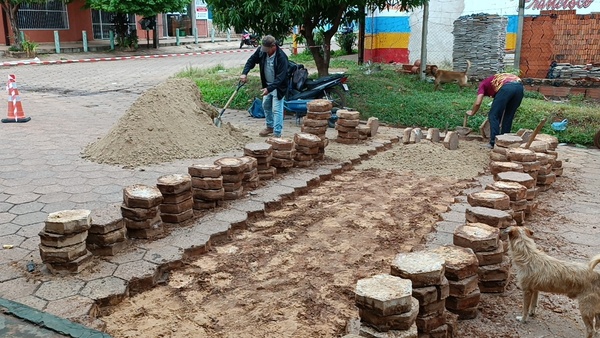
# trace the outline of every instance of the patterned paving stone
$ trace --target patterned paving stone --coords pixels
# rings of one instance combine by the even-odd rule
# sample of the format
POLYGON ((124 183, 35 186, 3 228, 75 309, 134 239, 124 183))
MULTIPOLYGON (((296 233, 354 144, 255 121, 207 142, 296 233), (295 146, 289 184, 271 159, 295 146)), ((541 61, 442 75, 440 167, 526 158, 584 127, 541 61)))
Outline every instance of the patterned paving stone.
POLYGON ((11 214, 5 213, 0 213, 0 224, 2 224, 2 226, 0 226, 0 236, 8 235, 13 234, 19 231, 21 227, 15 224, 7 223, 13 220, 16 216, 11 214))
POLYGON ((138 261, 142 260, 147 251, 148 250, 133 247, 124 251, 119 253, 119 255, 106 258, 107 261, 112 263, 119 264, 130 263, 128 262, 138 261))
POLYGON ((21 260, 27 256, 31 253, 31 251, 18 247, 14 247, 11 249, 2 249, 0 252, 0 264, 10 263, 13 262, 21 260))
POLYGON ((33 251, 37 252, 39 249, 39 245, 41 242, 39 236, 35 236, 26 239, 18 246, 26 250, 33 251))
MULTIPOLYGON (((11 245, 15 247, 22 245, 20 244, 27 238, 20 236, 16 235, 12 235, 0 236, 0 246, 7 245, 11 245)), ((0 255, 2 252, 4 251, 0 251, 0 255)), ((6 250, 11 250, 9 249, 3 249, 6 250)))
POLYGON ((83 281, 78 280, 71 277, 64 277, 60 278, 57 278, 53 280, 47 281, 42 284, 36 292, 35 295, 40 298, 50 301, 61 299, 75 295, 82 289, 85 284, 83 281))
POLYGON ((51 314, 68 319, 76 318, 87 315, 94 317, 97 315, 98 307, 92 299, 76 295, 66 298, 58 299, 60 300, 51 301, 46 305, 45 311, 51 314))
POLYGON ((21 215, 39 211, 41 211, 45 204, 40 202, 31 202, 27 203, 24 203, 15 205, 15 206, 10 209, 10 213, 18 215, 21 215))
POLYGON ((30 225, 45 221, 47 217, 47 212, 43 212, 39 211, 41 212, 34 212, 22 215, 19 215, 13 219, 13 223, 23 226, 30 225))
POLYGON ((147 253, 144 256, 144 260, 148 261, 155 264, 160 265, 169 263, 173 263, 173 265, 179 265, 183 257, 183 249, 178 247, 163 244, 159 247, 153 249, 149 249, 147 253))
MULTIPOLYGON (((22 193, 18 193, 14 195, 7 199, 6 202, 15 204, 19 204, 24 203, 36 201, 41 196, 38 194, 36 194, 32 192, 37 187, 33 186, 29 186, 31 187, 31 191, 24 192, 22 193)), ((8 193, 10 192, 6 191, 4 192, 8 193)))
POLYGON ((39 223, 27 226, 20 227, 20 229, 17 233, 17 235, 22 236, 26 238, 38 237, 39 239, 39 232, 44 228, 44 224, 45 223, 41 222, 39 223))
POLYGON ((49 302, 38 297, 32 295, 28 295, 28 296, 17 299, 15 301, 26 305, 36 309, 42 311, 48 303, 49 302))
POLYGON ((13 279, 0 283, 0 297, 2 297, 10 300, 14 300, 28 296, 33 294, 42 283, 29 278, 22 277, 20 278, 13 279))
POLYGON ((11 280, 19 277, 23 275, 23 271, 12 265, 8 264, 0 264, 0 284, 9 280, 11 280))
POLYGON ((102 306, 112 305, 117 303, 127 296, 127 283, 125 280, 115 277, 108 277, 92 280, 86 284, 79 294, 85 297, 87 297, 95 301, 99 301, 102 306))

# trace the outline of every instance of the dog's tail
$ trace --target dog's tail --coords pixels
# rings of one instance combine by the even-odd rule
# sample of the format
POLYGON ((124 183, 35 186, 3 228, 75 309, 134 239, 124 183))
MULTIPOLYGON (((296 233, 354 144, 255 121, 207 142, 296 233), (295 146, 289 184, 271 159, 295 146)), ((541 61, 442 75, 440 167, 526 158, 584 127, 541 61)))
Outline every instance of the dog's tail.
POLYGON ((465 71, 465 74, 468 74, 469 70, 471 66, 471 62, 468 60, 466 60, 467 64, 467 67, 465 71))
POLYGON ((600 263, 600 254, 596 255, 590 259, 588 267, 592 270, 596 267, 596 265, 600 263))

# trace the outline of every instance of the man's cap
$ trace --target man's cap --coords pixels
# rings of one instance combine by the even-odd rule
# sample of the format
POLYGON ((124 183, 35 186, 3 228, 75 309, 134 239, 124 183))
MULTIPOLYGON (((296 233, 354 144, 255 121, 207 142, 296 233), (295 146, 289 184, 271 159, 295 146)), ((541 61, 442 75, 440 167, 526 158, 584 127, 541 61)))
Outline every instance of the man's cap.
POLYGON ((266 52, 271 48, 276 45, 276 41, 274 37, 270 35, 267 35, 263 37, 261 44, 261 50, 264 52, 266 52))

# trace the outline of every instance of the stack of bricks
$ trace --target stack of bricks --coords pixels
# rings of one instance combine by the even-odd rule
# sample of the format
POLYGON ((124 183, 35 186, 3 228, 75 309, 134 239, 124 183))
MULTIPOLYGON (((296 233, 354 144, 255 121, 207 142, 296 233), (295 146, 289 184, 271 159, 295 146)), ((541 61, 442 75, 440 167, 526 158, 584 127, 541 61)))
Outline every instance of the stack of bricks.
POLYGON ((336 140, 338 143, 347 144, 358 144, 360 141, 360 135, 357 129, 360 123, 360 113, 356 111, 338 110, 337 112, 338 120, 336 121, 335 128, 338 133, 336 140))
POLYGON ((277 172, 277 168, 274 166, 272 166, 273 152, 273 148, 271 144, 264 142, 266 143, 253 143, 247 144, 244 148, 244 155, 252 157, 256 159, 259 178, 262 181, 270 180, 275 176, 277 172))
POLYGON ((368 139, 368 138, 371 133, 371 127, 365 124, 366 125, 363 125, 361 124, 357 126, 356 129, 358 132, 360 141, 364 141, 368 139))
POLYGON ((191 176, 187 174, 172 174, 159 177, 157 181, 157 187, 163 196, 163 200, 159 208, 161 218, 164 223, 179 224, 194 217, 193 208, 193 204, 194 204, 191 192, 192 185, 191 180, 191 176))
MULTIPOLYGON (((485 187, 487 191, 492 191, 501 192, 508 196, 510 201, 510 207, 513 211, 513 218, 518 225, 523 225, 525 217, 525 211, 528 204, 528 200, 534 200, 536 191, 534 188, 530 191, 524 186, 516 182, 501 181, 497 181, 485 187)), ((502 240, 506 240, 505 236, 503 236, 502 240)))
MULTIPOLYGON (((478 278, 477 274, 478 264, 477 258, 471 249, 452 245, 447 245, 436 248, 431 252, 443 258, 445 262, 445 277, 447 278, 449 286, 448 296, 445 302, 446 309, 458 316, 458 319, 463 320, 476 318, 480 299, 480 291, 478 285, 478 278)), ((448 316, 445 317, 449 326, 448 320, 448 316)))
POLYGON ((329 120, 331 117, 332 104, 330 101, 322 99, 316 99, 318 100, 313 100, 307 103, 307 114, 303 120, 303 125, 301 129, 301 133, 306 133, 318 136, 321 140, 318 155, 314 157, 314 160, 323 160, 326 146, 328 145, 328 141, 326 134, 329 124, 329 120))
POLYGON ((386 274, 380 274, 369 278, 358 280, 355 292, 355 303, 359 310, 359 315, 361 319, 360 336, 373 337, 387 336, 392 337, 404 337, 417 338, 417 328, 415 324, 415 320, 419 311, 419 301, 411 296, 412 290, 412 284, 410 280, 397 277, 386 274))
POLYGON ((498 162, 508 162, 508 158, 505 152, 510 148, 516 148, 520 147, 522 142, 523 142, 523 138, 517 135, 513 134, 503 134, 496 136, 495 143, 493 150, 490 154, 490 160, 498 162))
POLYGON ((280 138, 269 138, 265 141, 272 146, 272 156, 271 165, 276 168, 280 172, 284 172, 288 170, 294 166, 294 159, 296 152, 294 146, 294 142, 292 139, 280 138))
MULTIPOLYGON (((523 173, 530 175, 535 180, 538 176, 539 170, 546 170, 545 165, 542 169, 541 163, 537 159, 536 153, 530 149, 518 148, 511 148, 506 153, 509 161, 523 167, 523 173)), ((513 211, 513 216, 518 225, 522 225, 525 217, 525 211, 527 207, 527 200, 524 199, 519 201, 511 201, 510 206, 513 211)), ((534 187, 528 191, 529 200, 533 201, 537 196, 538 189, 540 188, 534 187)))
POLYGON ((520 225, 516 218, 522 218, 521 214, 514 210, 524 210, 526 200, 512 201, 507 193, 500 190, 492 189, 487 189, 482 191, 470 193, 467 197, 467 201, 471 207, 477 207, 486 208, 504 211, 510 214, 517 224, 520 225))
POLYGON ((40 254, 42 260, 46 265, 51 273, 58 274, 78 273, 85 269, 89 264, 93 255, 87 250, 86 241, 91 224, 91 212, 88 210, 66 210, 49 214, 45 222, 45 227, 39 234, 41 242, 39 246, 40 254))
POLYGON ((149 239, 163 234, 163 223, 160 216, 159 207, 163 200, 163 196, 158 189, 159 188, 139 184, 126 187, 123 191, 123 198, 124 202, 121 207, 121 212, 130 238, 149 239))
POLYGON ((126 247, 127 243, 126 239, 127 230, 121 214, 120 206, 114 205, 107 208, 94 210, 91 216, 91 226, 88 231, 88 235, 86 240, 88 249, 95 255, 100 256, 113 256, 126 247))
POLYGON ((223 187, 223 177, 221 171, 221 167, 218 165, 213 165, 198 164, 188 167, 188 172, 191 177, 192 189, 191 194, 193 198, 193 209, 200 211, 217 207, 222 201, 224 197, 225 191, 223 187))
MULTIPOLYGON (((245 162, 239 158, 233 157, 227 157, 216 160, 213 164, 220 167, 222 176, 224 193, 223 198, 225 200, 234 200, 242 197, 244 193, 243 186, 243 179, 247 166, 245 162)), ((261 167, 259 162, 257 167, 259 176, 261 175, 261 167)), ((262 177, 260 177, 261 181, 262 177)))
POLYGON ((562 175, 562 161, 558 160, 558 153, 556 149, 558 145, 558 139, 553 136, 545 134, 538 134, 533 142, 540 142, 540 149, 546 151, 538 151, 538 153, 544 153, 549 156, 548 163, 542 166, 539 171, 536 183, 540 190, 541 191, 546 191, 550 189, 552 184, 556 181, 556 177, 562 175), (547 143, 545 148, 541 143, 542 142, 547 143))
POLYGON ((416 320, 418 330, 422 335, 419 337, 429 337, 448 336, 448 332, 454 332, 454 327, 449 327, 446 323, 446 301, 449 295, 449 282, 445 275, 446 268, 446 263, 444 258, 436 253, 428 252, 413 252, 411 253, 403 253, 396 255, 391 265, 391 275, 412 280, 412 295, 419 303, 419 308, 416 320))
MULTIPOLYGON (((525 197, 527 201, 524 211, 525 215, 525 218, 529 217, 537 208, 536 194, 537 194, 536 184, 536 180, 528 174, 523 173, 511 172, 505 172, 497 174, 497 182, 508 182, 517 183, 525 187, 526 191, 525 197)), ((494 226, 494 224, 490 224, 486 222, 483 223, 494 226)), ((509 193, 505 191, 506 193, 510 195, 509 193)), ((517 202, 515 199, 513 202, 517 202)), ((512 205, 516 205, 516 203, 512 205)))
POLYGON ((508 283, 510 268, 510 263, 508 257, 505 253, 504 245, 500 238, 499 229, 490 226, 482 223, 468 223, 457 228, 454 233, 453 239, 453 243, 458 246, 469 248, 474 252, 478 262, 478 284, 480 292, 487 293, 503 293, 508 283))
POLYGON ((295 167, 300 167, 304 168, 309 167, 314 163, 315 159, 319 157, 320 145, 322 144, 322 140, 318 136, 306 133, 298 133, 294 135, 295 148, 296 152, 294 158, 295 163, 294 164, 295 167))
POLYGON ((244 172, 244 176, 242 182, 242 184, 245 190, 250 190, 258 188, 260 182, 260 178, 258 172, 258 162, 256 158, 249 156, 243 156, 240 158, 244 163, 245 167, 244 172))

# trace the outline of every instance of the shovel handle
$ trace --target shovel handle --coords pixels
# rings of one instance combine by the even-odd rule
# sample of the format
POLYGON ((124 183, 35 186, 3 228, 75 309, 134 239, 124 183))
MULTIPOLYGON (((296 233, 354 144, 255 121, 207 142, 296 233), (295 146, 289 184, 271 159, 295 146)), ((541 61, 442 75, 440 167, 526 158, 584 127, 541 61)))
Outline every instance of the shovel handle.
POLYGON ((239 81, 236 89, 232 94, 226 104, 221 111, 219 116, 222 116, 233 100, 235 96, 241 87, 244 86, 245 83, 241 81, 239 81))
POLYGON ((528 150, 530 146, 545 124, 547 120, 547 118, 543 118, 537 126, 530 137, 524 148, 528 150))
POLYGON ((467 125, 468 115, 465 113, 463 124, 463 127, 467 127, 467 125))

